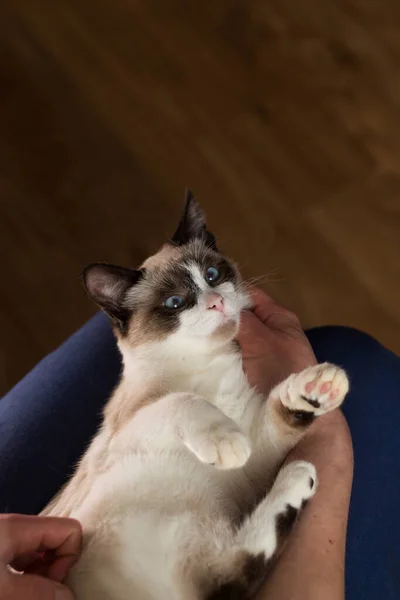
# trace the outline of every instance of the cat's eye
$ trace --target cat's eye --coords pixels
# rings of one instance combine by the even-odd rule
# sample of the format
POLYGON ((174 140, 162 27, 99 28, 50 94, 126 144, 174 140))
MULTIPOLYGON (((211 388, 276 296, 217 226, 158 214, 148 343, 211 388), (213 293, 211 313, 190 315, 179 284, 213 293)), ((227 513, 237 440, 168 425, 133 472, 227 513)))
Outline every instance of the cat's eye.
POLYGON ((210 283, 217 281, 220 275, 219 270, 215 267, 212 266, 207 269, 205 276, 206 281, 210 283))
POLYGON ((183 307, 185 303, 184 299, 181 296, 175 295, 168 298, 164 301, 164 305, 166 308, 173 309, 178 309, 183 307))

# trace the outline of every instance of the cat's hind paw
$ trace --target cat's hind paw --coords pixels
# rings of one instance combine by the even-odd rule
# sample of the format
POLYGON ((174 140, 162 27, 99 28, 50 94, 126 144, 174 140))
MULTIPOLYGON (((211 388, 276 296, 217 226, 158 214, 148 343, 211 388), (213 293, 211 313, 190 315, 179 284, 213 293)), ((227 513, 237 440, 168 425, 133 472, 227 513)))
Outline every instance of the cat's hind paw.
POLYGON ((297 460, 284 466, 279 472, 272 489, 271 494, 285 506, 288 505, 297 510, 301 509, 308 500, 315 495, 317 487, 317 476, 315 466, 309 462, 297 460))

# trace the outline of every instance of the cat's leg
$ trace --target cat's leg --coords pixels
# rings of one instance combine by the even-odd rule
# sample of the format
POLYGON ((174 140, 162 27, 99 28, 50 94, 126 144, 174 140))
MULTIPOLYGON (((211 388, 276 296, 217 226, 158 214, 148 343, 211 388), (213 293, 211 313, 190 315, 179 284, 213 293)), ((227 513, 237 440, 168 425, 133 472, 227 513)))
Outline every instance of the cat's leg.
POLYGON ((224 558, 219 559, 223 566, 222 573, 212 586, 210 591, 206 597, 207 600, 223 600, 227 598, 240 598, 244 600, 255 597, 255 594, 265 578, 268 568, 279 554, 296 520, 299 513, 307 501, 314 495, 317 485, 317 480, 315 468, 311 463, 303 461, 296 461, 285 466, 279 473, 271 490, 241 525, 233 541, 234 559, 230 554, 230 549, 226 549, 225 553, 230 559, 230 566, 225 566, 224 558))
POLYGON ((238 544, 250 553, 256 555, 261 552, 268 561, 275 554, 289 532, 303 506, 315 493, 317 486, 317 477, 315 468, 311 463, 304 461, 295 461, 285 466, 280 470, 271 490, 250 515, 244 521, 237 535, 238 544))
POLYGON ((192 393, 172 393, 142 408, 120 434, 127 444, 134 434, 135 439, 141 439, 141 444, 145 447, 169 448, 184 445, 202 462, 222 469, 239 468, 246 463, 251 453, 250 440, 236 424, 216 407, 203 398, 192 393))
POLYGON ((323 363, 308 368, 296 374, 291 375, 272 390, 262 411, 262 417, 259 422, 258 435, 272 442, 275 448, 282 448, 283 456, 297 443, 313 420, 317 417, 333 410, 341 405, 349 389, 349 382, 346 372, 341 368, 329 363, 323 363))

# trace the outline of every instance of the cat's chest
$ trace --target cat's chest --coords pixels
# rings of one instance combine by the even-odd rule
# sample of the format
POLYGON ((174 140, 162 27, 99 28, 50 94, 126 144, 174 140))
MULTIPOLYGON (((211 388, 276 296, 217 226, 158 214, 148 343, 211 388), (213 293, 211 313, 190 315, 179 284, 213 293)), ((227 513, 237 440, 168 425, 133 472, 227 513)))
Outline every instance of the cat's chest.
POLYGON ((220 360, 213 362, 197 361, 191 360, 186 362, 183 360, 172 368, 167 376, 169 386, 172 391, 180 392, 185 391, 191 392, 205 397, 210 401, 216 397, 233 395, 237 395, 237 384, 239 377, 240 362, 239 364, 226 360, 220 360))
POLYGON ((247 429, 247 422, 250 423, 257 401, 254 391, 249 385, 243 373, 240 361, 221 360, 205 366, 201 364, 195 365, 189 370, 177 372, 171 377, 168 383, 168 389, 173 392, 184 392, 193 393, 205 399, 216 406, 228 416, 247 429))

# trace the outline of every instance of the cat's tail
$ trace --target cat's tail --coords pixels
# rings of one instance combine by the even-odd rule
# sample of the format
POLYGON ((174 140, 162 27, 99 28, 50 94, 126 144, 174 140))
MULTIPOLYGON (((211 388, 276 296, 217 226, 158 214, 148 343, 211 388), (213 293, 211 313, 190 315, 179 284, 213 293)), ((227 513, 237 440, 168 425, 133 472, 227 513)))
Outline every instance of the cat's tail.
POLYGON ((236 534, 234 542, 235 550, 235 558, 229 567, 229 571, 222 574, 204 600, 245 600, 252 599, 255 595, 280 552, 297 518, 299 513, 306 503, 315 494, 317 483, 315 467, 310 463, 302 461, 296 461, 287 465, 280 471, 270 492, 245 520, 236 534))

